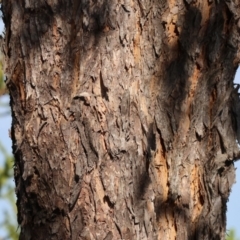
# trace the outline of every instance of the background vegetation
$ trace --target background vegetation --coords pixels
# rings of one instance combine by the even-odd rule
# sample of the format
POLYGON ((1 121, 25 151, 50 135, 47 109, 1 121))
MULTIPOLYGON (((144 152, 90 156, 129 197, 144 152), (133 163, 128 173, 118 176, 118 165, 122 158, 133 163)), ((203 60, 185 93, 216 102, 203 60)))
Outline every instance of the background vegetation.
POLYGON ((236 237, 236 234, 234 229, 231 229, 227 234, 226 240, 240 240, 240 239, 236 237))
MULTIPOLYGON (((16 206, 15 202, 16 200, 14 191, 13 172, 13 168, 14 160, 12 154, 8 153, 5 147, 3 142, 0 141, 0 150, 1 158, 4 160, 0 162, 0 198, 1 202, 5 199, 6 205, 5 203, 1 203, 1 214, 3 214, 3 219, 0 223, 0 228, 1 232, 0 237, 1 240, 5 240, 9 239, 13 240, 17 240, 19 234, 17 230, 16 211, 16 206)), ((3 101, 3 96, 7 94, 7 90, 4 82, 3 67, 3 57, 0 53, 0 118, 10 114, 9 104, 3 101)))

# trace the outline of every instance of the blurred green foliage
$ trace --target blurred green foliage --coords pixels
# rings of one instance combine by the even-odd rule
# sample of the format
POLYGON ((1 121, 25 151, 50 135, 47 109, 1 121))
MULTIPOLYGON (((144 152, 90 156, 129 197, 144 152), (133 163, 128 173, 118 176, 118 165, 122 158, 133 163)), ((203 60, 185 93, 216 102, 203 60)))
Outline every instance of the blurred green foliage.
POLYGON ((2 212, 4 215, 4 219, 0 224, 0 228, 2 228, 6 233, 7 237, 4 237, 4 239, 8 239, 17 240, 18 238, 17 226, 16 215, 17 210, 16 209, 14 188, 13 179, 13 156, 7 153, 6 149, 4 147, 0 141, 0 151, 2 155, 3 155, 5 160, 4 164, 0 168, 0 199, 3 200, 3 199, 7 200, 7 201, 9 205, 12 209, 11 214, 10 212, 6 210, 2 212))
MULTIPOLYGON (((17 219, 16 215, 17 211, 15 202, 16 200, 14 189, 13 176, 13 168, 14 160, 12 155, 8 153, 1 141, 0 143, 0 149, 1 157, 3 156, 4 161, 0 166, 0 199, 2 203, 4 199, 8 204, 3 204, 9 206, 7 209, 3 210, 3 207, 0 208, 1 212, 4 216, 1 219, 0 225, 1 235, 4 231, 4 236, 0 236, 0 239, 8 240, 17 240, 19 237, 19 233, 17 225, 17 219)), ((6 94, 7 94, 7 90, 4 82, 3 65, 3 58, 0 54, 0 107, 1 112, 0 117, 4 115, 10 114, 9 105, 5 103, 3 103, 1 97, 6 94)))
POLYGON ((234 229, 232 229, 228 231, 226 235, 227 235, 226 238, 226 240, 240 240, 240 239, 236 237, 236 233, 234 229))

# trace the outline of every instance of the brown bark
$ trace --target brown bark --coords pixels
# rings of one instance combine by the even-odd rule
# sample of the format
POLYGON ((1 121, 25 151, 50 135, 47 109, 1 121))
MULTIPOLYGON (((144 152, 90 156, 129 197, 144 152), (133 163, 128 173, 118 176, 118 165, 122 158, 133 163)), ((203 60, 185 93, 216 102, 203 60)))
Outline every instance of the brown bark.
POLYGON ((12 127, 13 149, 15 156, 15 173, 18 213, 18 220, 21 227, 21 239, 106 239, 175 239, 179 240, 194 239, 225 239, 226 215, 226 204, 235 176, 233 161, 240 155, 236 140, 240 130, 238 94, 232 83, 239 60, 240 9, 237 1, 175 0, 101 1, 55 0, 22 1, 2 0, 6 32, 5 43, 7 84, 10 92, 13 122, 12 127))

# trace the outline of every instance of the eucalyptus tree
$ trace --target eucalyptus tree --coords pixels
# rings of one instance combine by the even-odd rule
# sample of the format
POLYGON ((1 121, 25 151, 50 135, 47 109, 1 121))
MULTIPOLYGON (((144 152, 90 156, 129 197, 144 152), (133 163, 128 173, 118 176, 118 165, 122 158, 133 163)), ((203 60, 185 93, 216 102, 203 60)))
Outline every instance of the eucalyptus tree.
POLYGON ((30 0, 23 1, 3 0, 2 4, 6 32, 4 49, 6 61, 6 82, 11 96, 13 151, 16 159, 15 173, 18 213, 18 221, 21 227, 20 239, 178 239, 225 239, 226 221, 226 205, 235 176, 233 163, 239 156, 239 149, 236 141, 239 137, 239 98, 233 80, 239 61, 240 8, 237 0, 230 1, 152 0, 125 1, 30 0))

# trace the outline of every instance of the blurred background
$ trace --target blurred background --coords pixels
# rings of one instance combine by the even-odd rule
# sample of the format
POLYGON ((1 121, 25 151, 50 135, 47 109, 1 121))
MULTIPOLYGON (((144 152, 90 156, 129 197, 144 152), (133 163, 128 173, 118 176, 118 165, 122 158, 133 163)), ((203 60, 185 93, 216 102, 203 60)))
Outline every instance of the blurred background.
MULTIPOLYGON (((11 127, 11 115, 9 105, 9 99, 8 92, 4 83, 4 78, 3 67, 4 61, 2 53, 0 53, 0 240, 14 240, 18 239, 20 229, 17 223, 17 218, 16 216, 17 212, 15 202, 16 202, 16 198, 14 190, 13 169, 14 161, 12 154, 11 145, 11 140, 9 136, 9 132, 11 127)), ((235 167, 237 168, 237 181, 232 190, 228 204, 227 217, 227 231, 226 240, 240 240, 240 161, 235 163, 235 167)), ((0 34, 4 35, 4 27, 1 17, 0 20, 0 34)), ((240 84, 240 70, 238 70, 234 81, 240 84)))
MULTIPOLYGON (((16 199, 14 189, 13 172, 13 168, 14 160, 12 155, 11 146, 11 140, 8 132, 10 128, 11 122, 11 116, 9 104, 9 99, 8 92, 4 83, 4 77, 3 70, 4 58, 0 48, 0 240, 18 240, 19 231, 17 223, 17 219, 16 214, 17 214, 16 203, 15 205, 16 199)), ((4 26, 1 17, 0 20, 0 34, 4 35, 4 26)), ((0 41, 0 46, 2 45, 0 41)))

